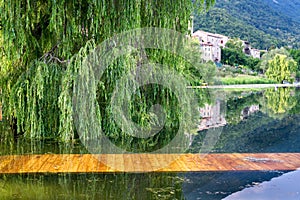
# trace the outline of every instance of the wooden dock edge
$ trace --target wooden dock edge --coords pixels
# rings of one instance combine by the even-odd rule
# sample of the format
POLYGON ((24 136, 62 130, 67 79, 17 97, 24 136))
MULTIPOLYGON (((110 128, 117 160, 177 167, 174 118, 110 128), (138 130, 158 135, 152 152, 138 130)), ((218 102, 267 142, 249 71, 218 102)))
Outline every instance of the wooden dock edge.
POLYGON ((50 154, 28 155, 12 155, 0 156, 0 174, 44 173, 122 173, 126 172, 133 173, 158 172, 215 172, 238 171, 272 171, 276 170, 283 171, 292 171, 300 168, 300 153, 225 153, 223 154, 141 154, 103 154, 99 155, 87 154, 50 154), (168 162, 165 161, 168 157, 168 162))

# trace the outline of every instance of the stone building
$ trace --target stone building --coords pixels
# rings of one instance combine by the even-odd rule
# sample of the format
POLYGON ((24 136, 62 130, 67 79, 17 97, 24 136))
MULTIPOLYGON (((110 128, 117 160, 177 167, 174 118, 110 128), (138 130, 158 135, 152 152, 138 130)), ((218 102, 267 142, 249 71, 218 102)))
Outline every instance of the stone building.
POLYGON ((199 30, 192 34, 192 37, 197 38, 199 41, 200 46, 203 54, 202 53, 202 57, 205 61, 209 61, 210 60, 215 62, 217 61, 221 61, 221 48, 225 47, 225 45, 229 39, 227 36, 224 36, 219 34, 215 34, 199 30))

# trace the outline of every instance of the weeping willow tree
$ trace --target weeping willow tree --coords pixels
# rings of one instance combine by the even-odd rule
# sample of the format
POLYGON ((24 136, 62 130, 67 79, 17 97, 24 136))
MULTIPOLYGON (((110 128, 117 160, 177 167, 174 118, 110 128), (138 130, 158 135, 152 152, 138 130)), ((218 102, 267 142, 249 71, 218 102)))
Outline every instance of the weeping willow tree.
POLYGON ((292 82, 294 79, 297 67, 297 63, 291 58, 284 55, 277 54, 274 58, 274 59, 269 61, 269 67, 267 71, 266 72, 267 77, 278 82, 278 83, 282 83, 284 81, 292 82))
POLYGON ((279 48, 273 49, 270 51, 264 54, 263 55, 261 61, 262 59, 262 61, 259 67, 262 72, 264 73, 268 70, 269 66, 269 62, 275 58, 275 56, 279 54, 280 55, 285 55, 289 57, 290 55, 288 51, 283 47, 279 49, 277 49, 279 48))
MULTIPOLYGON (((188 34, 188 26, 191 14, 196 10, 201 11, 206 10, 214 4, 215 0, 198 0, 194 1, 186 0, 171 1, 167 0, 158 1, 154 0, 135 0, 131 1, 119 0, 58 1, 48 0, 44 1, 34 0, 23 1, 19 0, 12 0, 6 1, 0 0, 0 37, 0 52, 1 56, 0 65, 0 86, 2 93, 3 115, 15 129, 15 133, 31 138, 56 138, 66 141, 74 139, 76 135, 74 124, 72 102, 72 94, 75 79, 81 68, 83 60, 97 45, 116 34, 136 28, 149 27, 165 28, 188 34)), ((119 131, 112 124, 110 117, 106 110, 116 79, 136 63, 129 63, 133 56, 125 56, 113 62, 112 66, 104 74, 103 79, 98 86, 97 99, 100 109, 98 114, 104 130, 111 133, 111 137, 122 143, 120 135, 114 135, 119 131)), ((145 54, 151 60, 169 63, 182 63, 180 59, 175 59, 167 52, 148 49, 145 54)), ((179 73, 187 76, 192 83, 197 83, 196 78, 188 65, 181 65, 185 67, 178 68, 174 67, 179 73)), ((150 117, 136 114, 137 123, 143 124, 150 117)), ((135 109, 146 111, 149 106, 144 102, 135 109)), ((172 97, 169 91, 159 88, 155 89, 163 91, 162 96, 172 97)), ((173 115, 181 115, 176 110, 173 115)), ((158 139, 152 138, 150 144, 158 139)), ((145 96, 136 98, 153 98, 145 96)))

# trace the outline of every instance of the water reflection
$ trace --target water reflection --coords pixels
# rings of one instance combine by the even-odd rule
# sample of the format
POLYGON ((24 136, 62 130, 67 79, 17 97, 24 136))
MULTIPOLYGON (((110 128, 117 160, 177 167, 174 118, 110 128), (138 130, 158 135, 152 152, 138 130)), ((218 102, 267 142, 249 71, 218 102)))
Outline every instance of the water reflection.
POLYGON ((37 175, 12 175, 0 177, 0 198, 3 199, 65 199, 121 199, 139 199, 143 200, 152 199, 156 200, 167 199, 184 199, 182 189, 183 177, 176 174, 161 173, 135 174, 123 174, 59 174, 37 175))
POLYGON ((193 173, 189 173, 185 174, 185 180, 186 180, 183 184, 183 191, 185 199, 194 200, 198 199, 209 200, 219 200, 224 198, 234 193, 244 189, 250 187, 254 186, 261 182, 270 180, 274 177, 282 176, 283 172, 276 171, 269 172, 263 171, 265 172, 221 172, 193 173))
POLYGON ((300 113, 300 93, 299 89, 293 88, 277 88, 276 91, 273 87, 262 91, 232 92, 227 99, 216 99, 213 103, 207 104, 199 108, 200 118, 201 119, 198 126, 198 130, 200 131, 212 128, 233 124, 235 125, 246 119, 251 115, 256 113, 260 111, 260 112, 264 113, 269 117, 281 119, 287 116, 292 114, 296 114, 300 113))
POLYGON ((205 106, 199 110, 201 118, 199 125, 198 134, 193 138, 193 142, 190 147, 189 152, 195 153, 199 153, 201 146, 206 135, 213 129, 223 132, 218 139, 218 141, 211 152, 237 153, 258 153, 262 152, 266 153, 273 152, 300 152, 300 127, 299 123, 300 117, 300 93, 299 89, 283 88, 278 88, 277 90, 271 89, 264 91, 251 91, 233 92, 229 94, 227 99, 223 100, 218 100, 213 104, 205 106), (276 102, 277 112, 274 106, 270 107, 271 102, 276 102))
POLYGON ((241 116, 240 116, 242 120, 247 119, 250 115, 259 111, 260 110, 260 106, 257 104, 249 106, 248 106, 243 109, 241 113, 241 116))
MULTIPOLYGON (((213 130, 221 132, 221 136, 213 151, 216 152, 249 152, 252 150, 255 152, 272 150, 270 151, 279 151, 288 149, 289 152, 299 152, 299 145, 292 142, 291 138, 298 142, 299 125, 298 124, 300 108, 300 91, 295 89, 287 88, 278 88, 278 90, 270 89, 263 91, 233 92, 229 94, 227 99, 220 99, 212 100, 213 104, 206 104, 199 109, 198 115, 200 119, 198 123, 198 133, 194 136, 190 138, 190 152, 199 153, 195 149, 199 150, 206 135, 213 130), (274 146, 278 145, 282 143, 278 150, 274 146), (287 145, 286 149, 283 145, 287 145)), ((57 153, 88 153, 79 140, 68 143, 61 143, 52 139, 46 140, 29 140, 15 135, 10 127, 3 120, 0 124, 0 155, 11 154, 57 153)))
POLYGON ((271 89, 267 89, 264 94, 266 98, 268 113, 270 116, 275 117, 281 117, 285 114, 289 113, 292 108, 294 108, 297 103, 297 100, 295 96, 295 89, 287 88, 278 88, 277 90, 271 89))
POLYGON ((204 107, 199 108, 200 116, 200 122, 198 126, 198 129, 199 131, 211 128, 214 128, 224 126, 228 123, 227 122, 225 118, 225 114, 222 108, 225 105, 220 105, 224 103, 220 101, 222 100, 216 100, 214 104, 210 105, 211 104, 205 104, 204 107))
POLYGON ((13 132, 10 126, 4 121, 0 123, 0 155, 12 155, 35 154, 55 154, 53 153, 62 154, 89 153, 81 143, 80 140, 75 140, 71 142, 67 143, 60 142, 52 139, 45 139, 41 140, 35 139, 31 139, 20 137, 16 137, 13 132))
MULTIPOLYGON (((226 153, 252 153, 289 152, 300 152, 300 123, 299 125, 300 115, 290 115, 282 119, 275 119, 261 112, 258 112, 249 116, 248 119, 242 121, 236 125, 227 125, 222 129, 222 133, 211 152, 226 153)), ((203 139, 207 133, 208 130, 202 130, 194 138, 192 145, 190 147, 189 152, 198 153, 200 149, 203 139)))
MULTIPOLYGON (((0 199, 103 199, 128 199, 155 200, 180 199, 193 200, 197 199, 214 200, 219 200, 228 197, 228 199, 259 199, 258 197, 275 197, 270 193, 277 194, 274 190, 283 192, 280 196, 285 194, 291 197, 296 194, 299 197, 297 180, 299 180, 299 174, 289 173, 283 176, 283 172, 276 171, 270 172, 226 172, 184 173, 170 173, 124 174, 120 173, 116 174, 51 174, 5 175, 0 176, 0 199)), ((272 199, 270 198, 260 198, 263 199, 272 199)))
MULTIPOLYGON (((265 197, 272 197, 270 193, 278 190, 282 191, 287 187, 283 185, 290 183, 289 191, 293 190, 291 194, 299 194, 296 181, 300 180, 299 172, 281 175, 286 172, 275 171, 265 172, 235 172, 178 173, 111 174, 52 174, 0 175, 0 199, 220 199, 228 197, 228 199, 245 199, 250 193, 254 199, 260 198, 259 194, 264 193, 265 197), (262 183, 271 180, 270 184, 262 183), (277 179, 273 177, 284 177, 277 179), (285 180, 280 182, 275 180, 285 180)), ((209 129, 222 129, 222 134, 211 152, 239 152, 264 153, 275 152, 300 152, 300 90, 282 88, 277 90, 271 89, 264 91, 234 92, 228 95, 228 99, 217 99, 199 109, 200 121, 198 125, 199 131, 195 136, 188 152, 198 153, 203 141, 209 129)), ((15 154, 76 153, 89 153, 79 141, 67 144, 51 140, 26 140, 21 137, 16 138, 11 129, 5 122, 0 122, 0 155, 15 154)))
POLYGON ((289 199, 290 200, 299 200, 300 198, 299 179, 300 181, 300 171, 298 170, 296 171, 287 173, 279 177, 271 179, 270 181, 266 181, 251 187, 243 189, 243 190, 232 194, 225 198, 224 200, 235 200, 239 199, 248 200, 256 199, 273 200, 289 199))

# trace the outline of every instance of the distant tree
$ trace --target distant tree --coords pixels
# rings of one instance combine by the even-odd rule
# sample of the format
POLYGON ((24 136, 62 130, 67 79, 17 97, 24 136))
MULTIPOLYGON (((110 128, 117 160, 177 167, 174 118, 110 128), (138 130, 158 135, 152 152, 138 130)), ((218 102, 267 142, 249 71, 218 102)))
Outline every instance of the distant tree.
POLYGON ((300 77, 300 49, 290 49, 289 51, 290 55, 297 63, 297 67, 296 78, 299 79, 300 77))
POLYGON ((263 55, 261 59, 262 60, 260 64, 259 69, 262 73, 265 73, 269 67, 269 61, 274 59, 274 58, 277 54, 289 56, 289 52, 284 48, 283 47, 279 49, 277 48, 273 49, 270 51, 264 54, 263 55))
MULTIPOLYGON (((250 56, 245 55, 241 50, 233 48, 223 48, 221 51, 222 55, 221 56, 221 62, 232 66, 239 65, 247 66, 249 68, 253 70, 258 70, 258 68, 260 65, 260 59, 254 58, 250 56)), ((229 46, 231 46, 230 44, 229 46)))
POLYGON ((232 66, 239 64, 244 64, 245 62, 245 55, 241 52, 235 49, 229 48, 223 48, 221 54, 222 52, 221 58, 221 62, 232 66))
POLYGON ((197 66, 192 66, 185 72, 187 76, 187 77, 191 82, 192 84, 197 85, 198 85, 204 82, 211 84, 214 82, 214 78, 216 74, 216 66, 214 62, 210 61, 207 62, 202 59, 201 56, 202 53, 199 45, 199 41, 196 39, 191 39, 190 44, 187 46, 185 51, 191 56, 189 59, 194 61, 192 62, 200 64, 197 66), (198 56, 193 56, 195 55, 200 55, 198 56))
POLYGON ((236 51, 243 52, 244 45, 242 40, 238 38, 234 38, 229 40, 228 41, 225 46, 228 48, 238 50, 236 51))
POLYGON ((278 54, 273 58, 275 59, 270 60, 268 64, 268 69, 266 73, 267 77, 280 83, 285 80, 288 81, 293 81, 293 75, 296 71, 297 64, 293 59, 288 57, 285 55, 278 54))
POLYGON ((290 49, 289 51, 290 55, 297 63, 299 70, 300 68, 300 49, 290 49))
POLYGON ((206 82, 210 84, 213 84, 215 79, 214 80, 216 73, 216 66, 214 62, 210 61, 208 62, 203 64, 200 71, 202 76, 202 79, 206 82))
POLYGON ((252 56, 248 56, 247 59, 246 66, 247 66, 251 69, 255 71, 259 71, 259 68, 261 61, 259 58, 253 58, 252 56))

